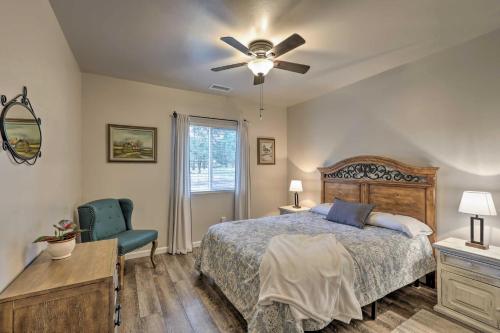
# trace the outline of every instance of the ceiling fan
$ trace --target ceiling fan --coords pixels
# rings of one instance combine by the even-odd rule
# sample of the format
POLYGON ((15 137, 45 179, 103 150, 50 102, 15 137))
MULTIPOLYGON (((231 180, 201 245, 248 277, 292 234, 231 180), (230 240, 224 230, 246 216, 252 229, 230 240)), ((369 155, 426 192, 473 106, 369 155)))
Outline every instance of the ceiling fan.
POLYGON ((232 37, 221 37, 221 40, 243 53, 254 58, 248 62, 244 62, 213 68, 211 70, 216 72, 239 67, 247 65, 254 75, 254 85, 264 84, 264 78, 273 67, 279 69, 305 74, 310 68, 310 66, 286 61, 276 60, 275 59, 301 45, 305 44, 305 40, 299 35, 295 33, 276 45, 267 40, 261 39, 253 41, 247 47, 232 37))

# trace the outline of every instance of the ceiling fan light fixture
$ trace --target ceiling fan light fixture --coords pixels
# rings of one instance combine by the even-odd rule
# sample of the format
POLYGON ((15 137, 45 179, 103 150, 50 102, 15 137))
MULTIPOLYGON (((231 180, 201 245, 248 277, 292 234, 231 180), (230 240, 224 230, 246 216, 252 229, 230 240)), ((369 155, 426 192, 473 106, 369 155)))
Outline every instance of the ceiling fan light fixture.
POLYGON ((274 64, 272 60, 263 58, 259 58, 252 60, 248 63, 248 67, 252 72, 255 76, 263 75, 263 76, 267 75, 270 70, 274 67, 274 64))

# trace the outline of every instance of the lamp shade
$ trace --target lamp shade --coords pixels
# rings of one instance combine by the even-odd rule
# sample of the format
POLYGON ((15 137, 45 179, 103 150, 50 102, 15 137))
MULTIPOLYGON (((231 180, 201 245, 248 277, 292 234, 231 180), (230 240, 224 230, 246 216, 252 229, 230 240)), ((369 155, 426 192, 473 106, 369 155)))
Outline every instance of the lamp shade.
POLYGON ((303 190, 302 184, 301 180, 292 180, 290 184, 289 192, 302 192, 303 190))
POLYGON ((491 193, 487 192, 468 191, 464 191, 462 197, 459 208, 459 212, 464 213, 476 215, 481 215, 486 216, 497 215, 491 193))

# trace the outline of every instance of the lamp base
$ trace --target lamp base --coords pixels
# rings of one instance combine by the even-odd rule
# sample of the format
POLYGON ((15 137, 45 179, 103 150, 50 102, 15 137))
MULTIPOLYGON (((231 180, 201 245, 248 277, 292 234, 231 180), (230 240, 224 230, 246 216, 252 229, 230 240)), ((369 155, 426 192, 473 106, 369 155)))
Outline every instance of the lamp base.
POLYGON ((299 193, 295 192, 294 197, 294 204, 293 208, 301 208, 301 206, 299 204, 299 199, 298 194, 299 193))
POLYGON ((468 241, 464 244, 467 246, 476 248, 480 249, 485 250, 489 249, 489 245, 487 244, 482 244, 468 241))
POLYGON ((472 247, 480 249, 485 250, 489 249, 489 245, 485 245, 484 242, 484 219, 479 217, 478 215, 474 215, 476 216, 471 216, 470 221, 470 241, 466 241, 466 246, 472 247), (474 227, 475 221, 479 221, 480 225, 480 239, 479 241, 475 240, 474 231, 474 227))

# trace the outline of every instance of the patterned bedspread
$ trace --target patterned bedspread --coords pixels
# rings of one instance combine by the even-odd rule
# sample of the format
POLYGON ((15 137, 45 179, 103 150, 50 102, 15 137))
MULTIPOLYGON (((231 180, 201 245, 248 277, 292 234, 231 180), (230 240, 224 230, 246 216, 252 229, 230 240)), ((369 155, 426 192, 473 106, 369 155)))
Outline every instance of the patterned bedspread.
MULTIPOLYGON (((298 332, 288 305, 275 303, 268 306, 257 306, 259 291, 259 265, 268 243, 273 236, 281 234, 310 234, 333 233, 351 255, 355 263, 355 290, 359 303, 364 306, 394 291, 435 270, 435 261, 432 255, 432 247, 426 236, 411 239, 399 232, 383 228, 370 226, 360 229, 328 221, 322 215, 308 212, 217 224, 209 228, 202 241, 201 248, 195 262, 196 269, 213 279, 232 304, 238 309, 247 322, 249 332, 298 332)), ((312 320, 308 320, 303 323, 304 330, 318 330, 324 327, 312 320)))

